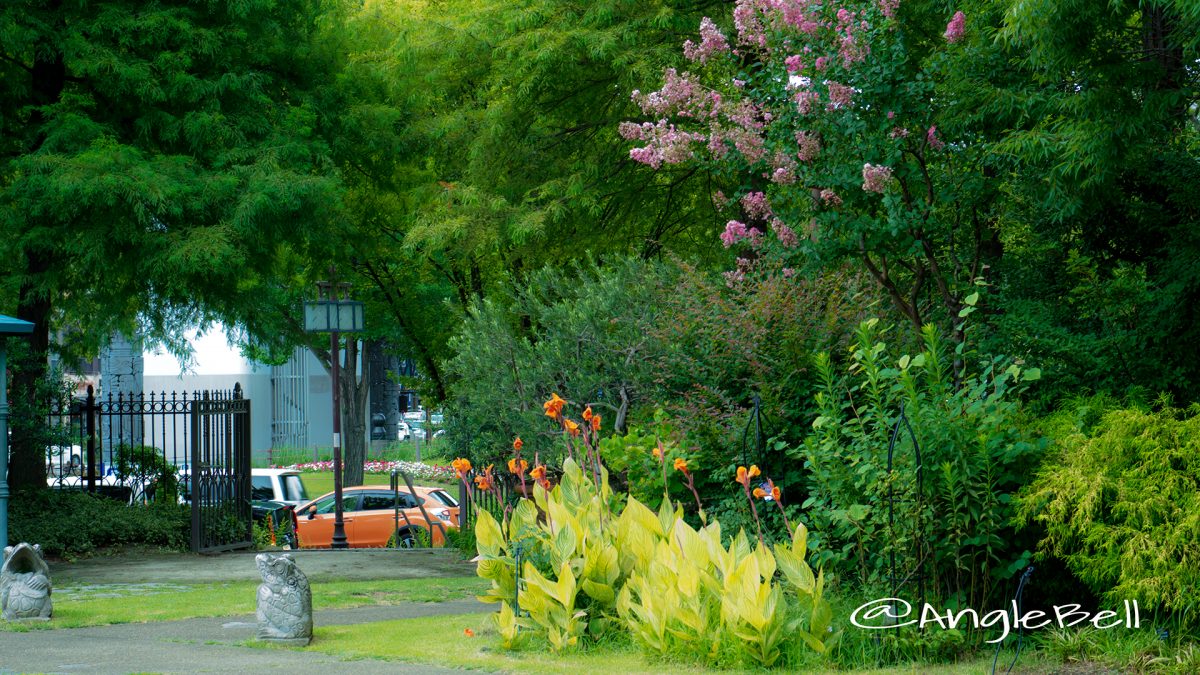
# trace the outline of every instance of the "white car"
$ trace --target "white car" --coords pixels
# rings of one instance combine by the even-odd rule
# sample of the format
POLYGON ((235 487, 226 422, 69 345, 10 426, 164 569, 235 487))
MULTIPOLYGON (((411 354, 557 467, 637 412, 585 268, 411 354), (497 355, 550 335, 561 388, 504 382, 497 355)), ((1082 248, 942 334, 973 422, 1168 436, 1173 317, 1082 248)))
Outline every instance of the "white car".
POLYGON ((270 500, 296 506, 309 501, 299 471, 288 469, 252 468, 251 473, 251 500, 270 500))
POLYGON ((407 441, 411 439, 413 434, 412 429, 407 422, 401 421, 397 423, 397 441, 407 441))

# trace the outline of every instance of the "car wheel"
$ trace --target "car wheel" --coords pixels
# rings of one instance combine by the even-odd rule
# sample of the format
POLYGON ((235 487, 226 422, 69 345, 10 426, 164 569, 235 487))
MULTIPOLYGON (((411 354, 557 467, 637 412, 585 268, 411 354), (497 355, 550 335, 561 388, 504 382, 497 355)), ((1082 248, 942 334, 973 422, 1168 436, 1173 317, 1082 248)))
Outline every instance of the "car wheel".
POLYGON ((412 549, 418 546, 417 540, 411 530, 405 529, 392 535, 388 543, 388 548, 393 548, 412 549))

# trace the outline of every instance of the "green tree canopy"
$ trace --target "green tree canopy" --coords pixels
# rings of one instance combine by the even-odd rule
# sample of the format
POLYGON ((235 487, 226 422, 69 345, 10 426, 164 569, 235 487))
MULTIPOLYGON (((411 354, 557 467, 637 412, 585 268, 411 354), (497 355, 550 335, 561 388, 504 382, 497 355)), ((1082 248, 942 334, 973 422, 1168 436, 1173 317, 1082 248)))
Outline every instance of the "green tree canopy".
MULTIPOLYGON (((289 247, 302 249, 327 228, 339 201, 327 147, 320 135, 317 98, 340 66, 340 56, 318 38, 340 19, 337 4, 312 0, 217 2, 138 2, 78 3, 25 1, 7 2, 0 10, 0 263, 5 280, 5 301, 22 318, 34 322, 33 358, 44 365, 52 331, 63 331, 92 349, 116 329, 169 341, 181 325, 221 317, 239 320, 280 252, 289 247)), ((41 449, 14 437, 13 485, 42 483, 41 449)), ((44 366, 34 366, 16 378, 14 396, 31 395, 44 366)))

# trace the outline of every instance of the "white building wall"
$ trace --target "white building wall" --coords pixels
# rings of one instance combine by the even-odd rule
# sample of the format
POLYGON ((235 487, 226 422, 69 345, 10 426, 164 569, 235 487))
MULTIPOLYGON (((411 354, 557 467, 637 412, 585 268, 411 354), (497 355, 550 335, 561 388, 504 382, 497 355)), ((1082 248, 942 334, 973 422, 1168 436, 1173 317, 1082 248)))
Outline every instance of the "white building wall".
MULTIPOLYGON (((272 446, 275 389, 272 380, 272 367, 251 361, 242 356, 238 347, 231 345, 222 326, 217 325, 202 334, 193 331, 186 336, 193 348, 192 360, 185 364, 163 350, 147 351, 144 355, 143 387, 145 392, 190 392, 209 390, 231 390, 236 382, 242 385, 244 396, 251 401, 251 439, 252 451, 256 457, 265 458, 272 446)), ((304 402, 307 425, 307 443, 309 448, 328 448, 332 446, 332 392, 329 375, 316 357, 308 350, 297 353, 306 361, 301 371, 306 374, 307 397, 304 402)))

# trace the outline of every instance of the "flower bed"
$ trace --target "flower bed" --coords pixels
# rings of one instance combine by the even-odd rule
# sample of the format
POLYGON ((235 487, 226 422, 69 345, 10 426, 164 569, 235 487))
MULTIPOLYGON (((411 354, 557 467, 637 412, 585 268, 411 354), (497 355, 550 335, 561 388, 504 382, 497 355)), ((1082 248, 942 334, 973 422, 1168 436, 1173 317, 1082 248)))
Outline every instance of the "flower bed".
MULTIPOLYGON (((426 480, 455 481, 455 474, 451 466, 436 465, 410 461, 369 461, 364 463, 364 474, 390 474, 395 468, 408 473, 411 478, 426 480)), ((320 461, 295 464, 280 468, 285 468, 305 472, 331 472, 333 468, 333 461, 320 461)))

